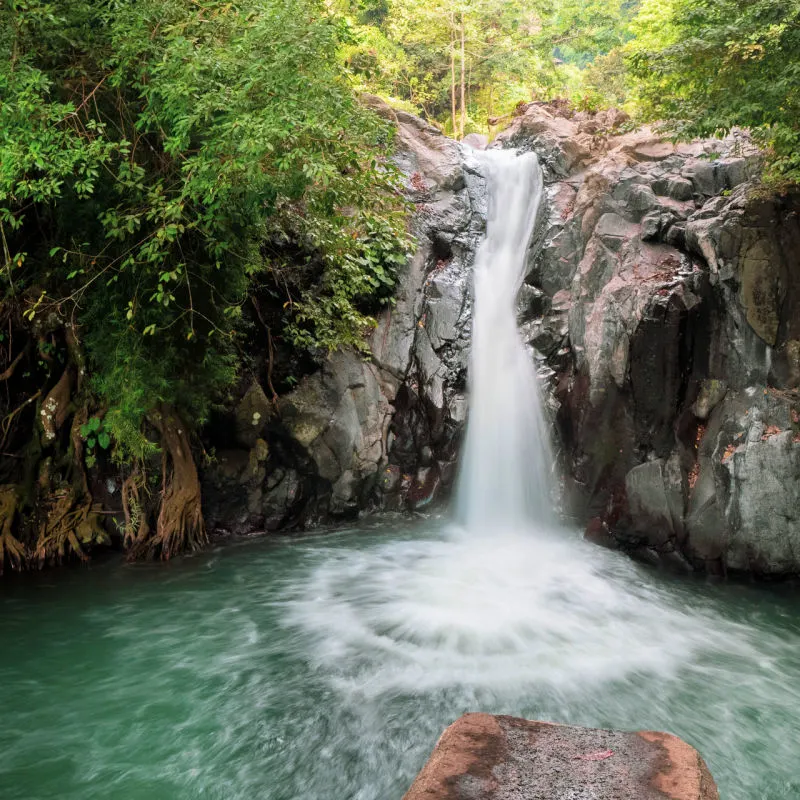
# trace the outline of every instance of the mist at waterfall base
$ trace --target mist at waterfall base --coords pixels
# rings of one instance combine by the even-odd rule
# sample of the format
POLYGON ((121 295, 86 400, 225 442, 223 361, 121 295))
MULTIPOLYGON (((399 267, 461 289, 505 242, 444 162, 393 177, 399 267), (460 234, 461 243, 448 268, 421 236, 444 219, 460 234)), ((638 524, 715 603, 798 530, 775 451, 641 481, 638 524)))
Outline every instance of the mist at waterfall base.
POLYGON ((700 749, 718 782, 723 800, 779 800, 800 797, 796 744, 800 704, 800 602, 791 591, 666 576, 582 541, 578 533, 558 527, 549 508, 550 458, 533 362, 516 333, 513 305, 541 192, 541 176, 534 156, 478 155, 488 179, 490 207, 486 240, 476 257, 470 416, 454 518, 381 518, 339 533, 241 543, 164 565, 117 565, 41 576, 4 585, 0 597, 0 796, 7 800, 139 798, 242 800, 399 800, 447 724, 466 711, 480 710, 590 726, 671 731, 700 749))

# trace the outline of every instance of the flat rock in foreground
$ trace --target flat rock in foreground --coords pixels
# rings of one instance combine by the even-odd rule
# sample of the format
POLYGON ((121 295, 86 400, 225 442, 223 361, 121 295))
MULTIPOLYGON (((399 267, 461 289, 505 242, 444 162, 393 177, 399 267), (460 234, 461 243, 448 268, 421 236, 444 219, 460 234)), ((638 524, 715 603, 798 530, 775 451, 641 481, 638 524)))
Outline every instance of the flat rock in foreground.
POLYGON ((673 735, 654 732, 630 733, 577 727, 478 713, 466 714, 446 729, 425 766, 405 796, 407 800, 719 800, 717 789, 704 761, 695 749, 673 735))

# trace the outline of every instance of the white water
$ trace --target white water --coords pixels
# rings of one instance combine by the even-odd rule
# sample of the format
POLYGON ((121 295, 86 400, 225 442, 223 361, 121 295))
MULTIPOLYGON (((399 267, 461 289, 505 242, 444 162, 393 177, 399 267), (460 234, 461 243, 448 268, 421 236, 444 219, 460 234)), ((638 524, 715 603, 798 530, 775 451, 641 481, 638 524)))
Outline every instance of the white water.
POLYGON ((551 468, 547 426, 544 419, 534 360, 517 332, 515 308, 517 295, 524 277, 528 249, 543 194, 543 176, 535 154, 518 155, 508 151, 476 152, 487 178, 488 215, 486 235, 476 254, 474 270, 474 306, 470 366, 470 408, 457 496, 457 516, 463 527, 478 534, 497 529, 511 531, 550 519, 549 477, 551 468))
MULTIPOLYGON (((478 155, 488 181, 489 213, 486 237, 476 256, 469 420, 457 493, 456 524, 430 524, 426 535, 316 554, 308 581, 289 586, 284 621, 300 638, 317 674, 324 676, 342 706, 361 719, 365 737, 375 736, 397 698, 417 698, 416 724, 421 725, 420 708, 429 708, 433 725, 472 710, 499 711, 579 724, 672 730, 702 749, 719 772, 726 753, 769 750, 777 759, 791 756, 777 724, 774 735, 753 728, 753 713, 779 719, 783 704, 800 709, 799 693, 788 685, 793 647, 756 627, 719 614, 719 608, 696 597, 693 589, 661 582, 625 557, 584 543, 577 532, 560 529, 549 507, 551 461, 534 360, 516 331, 515 302, 542 193, 542 175, 535 156, 491 151, 478 155)), ((752 756, 734 781, 739 765, 724 761, 727 797, 748 800, 794 796, 788 782, 778 777, 772 785, 787 793, 758 794, 755 787, 766 786, 752 756)))
POLYGON ((436 540, 394 542, 358 553, 336 551, 314 571, 308 591, 291 605, 289 620, 319 636, 316 655, 341 690, 375 698, 387 693, 441 690, 455 685, 513 695, 532 687, 567 692, 610 683, 626 675, 673 676, 696 659, 714 651, 750 658, 756 655, 732 626, 717 626, 710 615, 678 606, 669 596, 645 583, 633 563, 580 541, 576 533, 559 527, 552 514, 550 494, 551 456, 534 359, 517 332, 515 306, 543 190, 542 173, 536 155, 504 151, 475 152, 487 179, 488 215, 486 234, 475 258, 469 416, 456 499, 456 523, 445 524, 436 540), (358 669, 341 671, 332 665, 356 664, 358 669))

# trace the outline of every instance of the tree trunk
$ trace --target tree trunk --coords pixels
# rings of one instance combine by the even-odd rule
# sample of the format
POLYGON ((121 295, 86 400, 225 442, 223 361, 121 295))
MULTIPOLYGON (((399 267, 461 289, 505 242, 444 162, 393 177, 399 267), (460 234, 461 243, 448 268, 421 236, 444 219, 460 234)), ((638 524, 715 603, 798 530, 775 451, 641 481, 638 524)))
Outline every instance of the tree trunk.
POLYGON ((450 48, 451 87, 451 101, 452 129, 453 137, 457 138, 458 134, 457 129, 456 104, 456 84, 455 61, 455 20, 453 12, 450 13, 450 31, 451 35, 450 48))
POLYGON ((460 138, 463 139, 465 133, 466 115, 465 92, 465 29, 464 14, 462 10, 461 15, 461 61, 460 90, 461 112, 461 119, 460 138))
POLYGON ((151 420, 160 433, 164 454, 162 470, 162 494, 155 535, 144 542, 138 543, 132 554, 134 557, 145 554, 151 556, 159 555, 163 560, 184 551, 196 549, 207 543, 208 539, 202 514, 200 482, 191 451, 188 433, 185 426, 173 409, 164 406, 152 415, 151 420))

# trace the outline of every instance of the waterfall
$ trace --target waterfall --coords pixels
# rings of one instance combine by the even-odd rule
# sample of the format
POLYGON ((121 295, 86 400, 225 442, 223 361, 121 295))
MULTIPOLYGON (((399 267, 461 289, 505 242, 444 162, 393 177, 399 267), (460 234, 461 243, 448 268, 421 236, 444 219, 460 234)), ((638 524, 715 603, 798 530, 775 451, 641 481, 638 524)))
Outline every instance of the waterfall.
POLYGON ((552 464, 535 361, 518 332, 516 321, 516 299, 525 275, 527 255, 543 194, 543 176, 536 154, 517 155, 514 151, 474 151, 485 175, 488 200, 488 214, 485 238, 477 250, 474 268, 474 303, 471 353, 469 371, 469 413, 456 499, 457 518, 469 530, 479 532, 491 529, 509 531, 528 527, 551 516, 549 483, 552 464))

